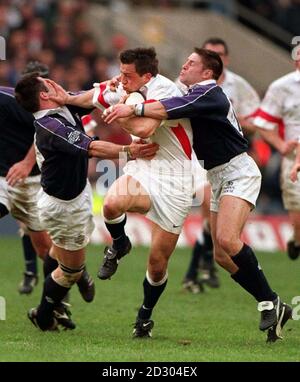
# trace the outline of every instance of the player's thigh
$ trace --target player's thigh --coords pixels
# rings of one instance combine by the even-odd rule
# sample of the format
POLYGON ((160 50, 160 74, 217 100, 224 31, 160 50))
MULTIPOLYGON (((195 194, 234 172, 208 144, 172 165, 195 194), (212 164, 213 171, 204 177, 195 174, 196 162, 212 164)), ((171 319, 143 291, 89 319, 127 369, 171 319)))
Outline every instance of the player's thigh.
POLYGON ((210 205, 211 191, 211 187, 209 183, 207 182, 204 187, 203 194, 203 202, 201 206, 201 210, 203 219, 209 219, 210 217, 210 205))
POLYGON ((37 231, 27 230, 27 233, 30 237, 33 246, 37 253, 40 257, 44 258, 45 256, 49 251, 51 247, 51 240, 48 233, 45 231, 37 231))
POLYGON ((11 205, 9 196, 8 191, 8 186, 5 178, 4 177, 0 177, 0 218, 8 214, 10 210, 11 205))
POLYGON ((118 208, 128 211, 133 212, 145 213, 150 210, 151 204, 151 200, 147 192, 137 180, 131 176, 127 175, 123 175, 114 182, 107 193, 104 201, 104 205, 116 204, 118 208))
POLYGON ((38 199, 37 198, 41 187, 40 184, 40 176, 32 176, 26 178, 24 182, 13 187, 9 186, 8 189, 11 202, 11 213, 14 218, 20 221, 24 224, 30 229, 34 231, 42 231, 43 228, 39 219, 37 204, 38 199))

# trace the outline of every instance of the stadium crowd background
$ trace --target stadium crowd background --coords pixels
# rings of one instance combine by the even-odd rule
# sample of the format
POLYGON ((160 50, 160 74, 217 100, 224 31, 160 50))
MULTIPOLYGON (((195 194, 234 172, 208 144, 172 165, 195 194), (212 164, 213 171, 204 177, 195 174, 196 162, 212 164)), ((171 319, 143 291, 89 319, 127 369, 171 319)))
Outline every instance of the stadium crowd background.
MULTIPOLYGON (((0 35, 6 39, 7 51, 7 60, 0 63, 0 83, 4 86, 15 86, 27 62, 31 60, 38 60, 48 65, 50 69, 50 77, 70 91, 75 91, 92 88, 93 82, 100 82, 118 74, 118 53, 122 50, 129 47, 126 35, 119 33, 111 34, 110 50, 103 50, 91 33, 89 24, 84 15, 92 2, 85 0, 69 0, 65 1, 45 0, 3 0, 0 5, 0 35)), ((295 35, 299 32, 300 6, 300 0, 286 0, 248 1, 240 0, 236 2, 232 1, 218 2, 188 1, 190 6, 195 7, 208 8, 236 18, 234 7, 239 3, 249 8, 295 35)), ((270 150, 268 159, 259 163, 263 174, 262 190, 258 205, 258 213, 283 213, 279 184, 279 175, 280 155, 270 150)), ((100 119, 99 112, 95 111, 92 115, 98 123, 97 132, 101 139, 126 144, 130 139, 116 124, 107 128, 100 119)), ((143 5, 162 7, 182 6, 182 1, 161 0, 141 1, 136 0, 126 1, 97 1, 103 5, 117 7, 123 7, 143 5)), ((98 176, 96 169, 97 160, 92 160, 89 173, 92 181, 96 180, 98 176)))

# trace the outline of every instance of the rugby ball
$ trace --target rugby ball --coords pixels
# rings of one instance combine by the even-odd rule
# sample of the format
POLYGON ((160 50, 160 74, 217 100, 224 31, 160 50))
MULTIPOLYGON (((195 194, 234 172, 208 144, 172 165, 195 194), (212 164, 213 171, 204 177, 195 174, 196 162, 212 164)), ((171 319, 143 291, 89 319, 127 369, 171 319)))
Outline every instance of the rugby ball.
MULTIPOLYGON (((137 92, 131 92, 125 101, 125 104, 129 105, 133 105, 144 102, 145 100, 145 99, 141 93, 137 92)), ((132 140, 139 139, 141 139, 140 138, 131 134, 131 136, 132 140)), ((149 140, 145 140, 145 142, 147 141, 149 140)))
POLYGON ((137 92, 133 92, 131 93, 130 93, 125 102, 125 104, 130 105, 132 105, 144 102, 145 100, 145 99, 141 93, 137 92))

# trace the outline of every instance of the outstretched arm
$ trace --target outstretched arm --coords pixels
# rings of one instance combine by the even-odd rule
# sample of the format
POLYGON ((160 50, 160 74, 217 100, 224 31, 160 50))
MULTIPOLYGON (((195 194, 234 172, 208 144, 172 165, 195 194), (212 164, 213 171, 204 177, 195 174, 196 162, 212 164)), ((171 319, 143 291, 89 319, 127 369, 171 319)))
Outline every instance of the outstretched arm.
POLYGON ((51 80, 49 80, 56 91, 56 95, 53 95, 49 98, 52 100, 63 106, 67 104, 70 105, 76 106, 89 109, 94 107, 93 102, 94 89, 91 89, 82 93, 74 95, 69 94, 68 92, 55 82, 51 80))

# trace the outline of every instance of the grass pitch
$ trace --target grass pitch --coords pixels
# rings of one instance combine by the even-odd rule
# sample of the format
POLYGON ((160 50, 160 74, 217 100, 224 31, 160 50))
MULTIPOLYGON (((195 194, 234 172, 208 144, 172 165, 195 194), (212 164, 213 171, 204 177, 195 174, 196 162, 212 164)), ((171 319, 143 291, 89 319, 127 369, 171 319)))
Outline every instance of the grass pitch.
MULTIPOLYGON (((57 333, 43 332, 36 329, 26 317, 27 309, 38 305, 40 299, 42 282, 41 262, 39 263, 40 273, 40 281, 38 286, 30 296, 18 295, 17 288, 23 269, 21 242, 16 238, 0 238, 0 295, 6 299, 6 320, 0 321, 0 361, 95 361, 99 362, 128 361, 165 361, 169 362, 178 361, 300 361, 300 321, 289 321, 285 328, 283 340, 270 345, 265 343, 266 334, 258 330, 259 314, 256 310, 256 302, 233 281, 224 270, 218 269, 222 284, 220 289, 214 290, 207 288, 204 294, 193 295, 182 291, 181 282, 190 257, 190 249, 177 249, 170 261, 168 285, 155 310, 152 317, 155 322, 152 339, 132 339, 131 334, 138 308, 142 300, 142 283, 144 278, 147 258, 147 249, 142 247, 135 248, 120 264, 118 271, 110 281, 102 281, 96 278, 97 269, 102 259, 102 247, 89 245, 87 259, 88 269, 95 279, 97 291, 95 301, 90 304, 83 302, 75 285, 71 298, 73 318, 77 325, 76 330, 57 333)), ((291 303, 292 297, 300 295, 300 260, 291 262, 284 253, 263 254, 259 253, 259 260, 272 286, 286 302, 291 303)))

